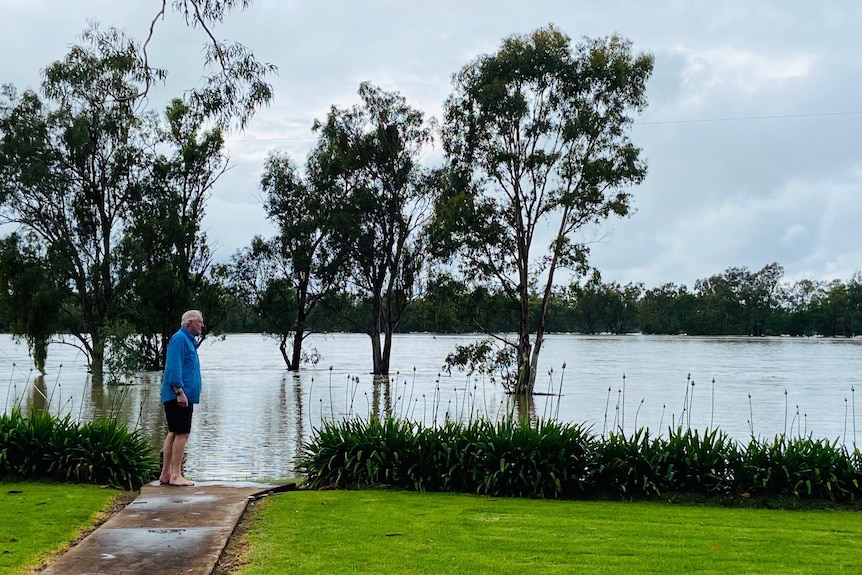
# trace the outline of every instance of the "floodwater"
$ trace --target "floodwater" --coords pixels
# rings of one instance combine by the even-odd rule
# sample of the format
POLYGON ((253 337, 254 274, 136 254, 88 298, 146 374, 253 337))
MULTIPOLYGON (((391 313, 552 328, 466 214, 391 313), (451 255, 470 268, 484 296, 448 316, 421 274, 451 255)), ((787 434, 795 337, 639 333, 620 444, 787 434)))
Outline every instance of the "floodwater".
MULTIPOLYGON (((625 336, 549 335, 543 348, 531 417, 589 425, 597 436, 616 428, 628 433, 645 426, 654 434, 666 433, 669 427, 718 428, 740 442, 782 434, 814 436, 850 446, 862 439, 862 395, 857 406, 856 390, 862 391, 862 339, 766 338, 705 338, 631 335, 625 336)), ((376 383, 371 375, 371 348, 369 338, 361 334, 315 334, 306 339, 306 351, 317 350, 320 360, 297 374, 286 372, 275 340, 256 334, 231 334, 222 339, 208 338, 199 348, 204 386, 201 404, 196 407, 186 461, 186 475, 197 480, 268 480, 295 476, 294 457, 321 421, 388 411, 426 425, 449 419, 497 418, 513 408, 499 384, 483 377, 441 372, 445 357, 456 345, 475 341, 479 336, 409 334, 395 336, 390 383, 376 383)), ((10 378, 0 393, 6 412, 18 404, 26 411, 44 410, 83 421, 116 414, 160 447, 166 430, 159 398, 160 373, 143 373, 121 386, 91 386, 83 356, 73 346, 51 344, 46 376, 37 378, 25 346, 16 344, 9 335, 0 335, 0 371, 10 378)))

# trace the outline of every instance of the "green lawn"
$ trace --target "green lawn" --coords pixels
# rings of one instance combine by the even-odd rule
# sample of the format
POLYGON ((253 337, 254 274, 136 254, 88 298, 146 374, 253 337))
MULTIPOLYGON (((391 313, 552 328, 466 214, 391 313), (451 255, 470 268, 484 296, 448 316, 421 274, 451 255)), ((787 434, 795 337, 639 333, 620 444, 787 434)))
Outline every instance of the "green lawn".
POLYGON ((306 575, 348 572, 374 574, 561 574, 618 573, 721 574, 862 573, 862 516, 852 511, 785 511, 674 505, 659 503, 572 502, 488 498, 463 495, 370 491, 295 492, 274 496, 263 502, 247 537, 251 549, 241 575, 300 573, 306 575))
MULTIPOLYGON (((250 562, 238 575, 327 574, 346 572, 373 574, 475 574, 706 573, 725 574, 862 573, 862 515, 855 511, 786 511, 640 503, 548 501, 366 490, 362 491, 293 491, 260 501, 248 537, 250 562)), ((100 510, 108 509, 119 492, 86 485, 27 483, 0 483, 0 574, 10 574, 38 565, 45 555, 68 544, 82 528, 90 527, 100 510)))
POLYGON ((0 482, 0 574, 16 573, 24 568, 38 565, 47 554, 63 547, 74 539, 81 530, 92 526, 100 511, 109 509, 113 501, 121 492, 92 485, 66 484, 27 482, 20 483, 0 482))

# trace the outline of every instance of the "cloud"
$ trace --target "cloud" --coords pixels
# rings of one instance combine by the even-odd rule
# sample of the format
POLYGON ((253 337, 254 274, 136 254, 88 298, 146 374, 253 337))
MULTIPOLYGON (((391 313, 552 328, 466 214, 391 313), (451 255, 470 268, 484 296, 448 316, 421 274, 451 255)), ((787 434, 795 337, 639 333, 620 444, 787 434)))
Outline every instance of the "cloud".
MULTIPOLYGON (((714 2, 612 0, 588 5, 561 0, 501 3, 476 0, 413 2, 386 0, 320 2, 256 0, 247 11, 229 14, 214 34, 248 45, 262 61, 276 63, 275 102, 257 114, 245 132, 229 134, 228 142, 233 168, 217 186, 204 221, 209 235, 221 246, 216 257, 226 258, 260 231, 271 232, 256 194, 264 157, 273 150, 285 151, 301 166, 315 139, 310 126, 334 105, 341 107, 357 104, 359 82, 368 81, 403 94, 410 104, 438 118, 453 74, 480 54, 495 51, 505 36, 526 33, 552 22, 575 40, 618 33, 632 40, 635 50, 653 53, 656 67, 648 86, 649 107, 632 128, 632 139, 650 165, 647 180, 633 192, 635 212, 629 219, 607 221, 592 247, 592 260, 607 281, 642 282, 649 288, 667 282, 687 285, 736 265, 756 270, 776 260, 785 267, 787 278, 847 278, 862 267, 862 201, 862 82, 862 4, 836 0, 810 1, 729 0, 714 2)), ((38 86, 40 68, 64 55, 91 17, 123 29, 142 40, 161 4, 84 0, 69 3, 0 1, 5 16, 0 23, 0 46, 7 55, 0 82, 11 82, 20 88, 38 86)), ((153 109, 201 81, 203 31, 187 29, 174 13, 157 22, 151 61, 170 70, 168 83, 154 92, 150 102, 153 109)), ((439 149, 427 153, 428 162, 439 161, 439 149)))
POLYGON ((808 76, 816 58, 810 54, 787 54, 769 55, 729 46, 696 52, 681 52, 685 55, 686 66, 682 74, 682 88, 693 107, 702 104, 704 100, 730 97, 751 98, 764 91, 791 89, 794 80, 803 80, 808 76))

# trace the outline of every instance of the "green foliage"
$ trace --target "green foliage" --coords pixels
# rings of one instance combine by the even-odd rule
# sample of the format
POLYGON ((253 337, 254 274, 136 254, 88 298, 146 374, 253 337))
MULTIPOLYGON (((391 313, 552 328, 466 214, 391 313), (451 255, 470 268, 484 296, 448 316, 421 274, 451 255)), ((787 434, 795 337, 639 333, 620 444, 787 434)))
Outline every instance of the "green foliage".
POLYGON ((306 485, 312 488, 330 487, 353 488, 374 485, 386 485, 423 491, 452 491, 511 496, 560 498, 577 496, 586 490, 585 477, 594 440, 581 427, 549 422, 533 427, 510 420, 496 425, 480 420, 465 425, 449 421, 440 427, 426 427, 389 417, 369 420, 355 419, 338 422, 327 422, 316 432, 314 440, 304 446, 297 459, 297 468, 306 475, 306 485))
MULTIPOLYGON (((338 210, 328 189, 315 177, 302 178, 289 156, 273 152, 267 157, 260 185, 265 197, 264 206, 269 220, 278 227, 278 235, 267 240, 259 236, 254 237, 249 246, 238 251, 220 272, 232 294, 254 310, 267 334, 279 340, 283 358, 288 370, 299 370, 303 358, 302 342, 309 332, 314 330, 315 308, 341 285, 343 279, 342 270, 349 246, 336 244, 332 238, 332 214, 338 210)), ((313 173, 318 162, 312 153, 307 160, 307 171, 313 173)))
POLYGON ((854 501, 860 494, 860 483, 862 479, 859 450, 851 454, 845 447, 820 439, 813 439, 809 437, 791 438, 780 434, 771 441, 753 439, 743 453, 735 471, 738 485, 752 495, 786 495, 827 499, 835 501, 854 501))
POLYGON ((730 495, 781 496, 852 503, 862 494, 862 458, 857 450, 851 456, 844 447, 808 438, 777 438, 772 442, 754 441, 742 448, 718 430, 669 429, 668 437, 653 437, 643 428, 630 435, 615 432, 598 439, 581 426, 542 420, 534 425, 509 418, 496 423, 482 420, 465 423, 448 422, 431 428, 390 417, 325 422, 297 456, 297 469, 305 475, 308 488, 353 488, 385 486, 421 491, 450 491, 502 496, 564 499, 598 497, 646 498, 674 494, 723 498, 730 495))
POLYGON ((114 317, 118 274, 115 261, 117 241, 134 210, 146 168, 151 164, 152 134, 134 108, 134 97, 140 90, 139 45, 117 31, 102 33, 94 28, 85 36, 86 44, 73 46, 63 59, 49 64, 43 71, 42 97, 28 90, 19 96, 13 87, 6 86, 0 100, 0 213, 4 221, 19 224, 32 236, 50 269, 45 275, 60 293, 69 293, 81 315, 82 323, 69 330, 81 343, 96 378, 101 376, 104 346, 103 328, 114 317))
MULTIPOLYGON (((155 369, 152 356, 157 350, 146 346, 139 330, 127 322, 118 320, 105 330, 106 341, 108 352, 105 364, 107 369, 105 380, 109 385, 123 385, 130 381, 134 372, 155 369)), ((160 366, 157 362, 155 366, 160 366)))
POLYGON ((671 492, 711 495, 725 495, 734 488, 734 466, 738 461, 736 446, 727 435, 716 430, 706 431, 701 436, 697 430, 677 428, 669 431, 668 438, 650 438, 648 429, 640 429, 630 436, 620 433, 611 433, 599 446, 595 473, 592 479, 597 489, 627 497, 651 496, 671 492))
POLYGON ((70 426, 67 419, 59 420, 44 412, 38 412, 29 417, 24 418, 20 410, 16 408, 11 413, 0 416, 0 438, 3 446, 2 459, 4 475, 28 477, 40 477, 50 474, 53 466, 50 453, 57 443, 69 435, 70 426))
MULTIPOLYGON (((115 29, 103 31, 93 24, 63 59, 45 67, 41 95, 28 90, 19 96, 13 86, 5 86, 0 94, 0 219, 20 225, 28 234, 28 257, 13 258, 14 250, 4 250, 7 273, 1 274, 7 298, 20 300, 6 307, 7 315, 32 346, 37 364, 44 362, 44 333, 59 333, 61 328, 79 340, 96 380, 101 379, 108 333, 112 331, 114 350, 135 347, 144 365, 125 365, 126 369, 161 367, 165 348, 183 310, 196 307, 208 316, 209 329, 216 329, 218 301, 207 301, 217 291, 205 277, 212 255, 200 226, 212 187, 228 166, 224 151, 223 127, 238 117, 242 125, 256 107, 271 100, 271 91, 263 79, 273 68, 257 63, 245 47, 212 41, 221 48, 211 54, 219 82, 187 93, 189 100, 173 99, 162 118, 139 111, 138 101, 165 72, 148 66, 144 47, 115 29), (121 342, 115 321, 137 329, 137 342, 121 342), (20 283, 31 276, 29 298, 21 299, 20 283)), ((189 20, 200 24, 222 16, 232 3, 209 2, 202 12, 196 0, 175 5, 196 8, 189 20)))
POLYGON ((597 490, 628 498, 661 495, 663 485, 671 479, 664 475, 661 468, 662 458, 662 443, 660 439, 650 439, 649 430, 639 428, 633 435, 627 436, 622 433, 610 433, 597 451, 593 475, 591 479, 597 490))
POLYGON ((615 282, 601 283, 600 276, 597 271, 583 287, 574 282, 569 288, 567 294, 571 300, 574 315, 582 333, 607 333, 622 334, 637 331, 638 302, 644 288, 639 284, 629 284, 624 287, 615 282))
POLYGON ((158 462, 153 455, 153 447, 139 430, 129 431, 126 426, 116 419, 104 419, 86 422, 79 429, 79 445, 71 452, 70 461, 75 464, 64 466, 67 481, 88 482, 110 485, 119 488, 133 490, 150 481, 158 471, 158 462))
POLYGON ((612 433, 599 445, 596 465, 592 480, 597 490, 627 497, 652 496, 670 492, 710 495, 725 495, 733 489, 733 464, 737 461, 735 444, 726 435, 715 430, 704 432, 702 438, 697 430, 669 430, 669 438, 651 438, 647 429, 640 429, 630 436, 620 433, 612 433))
POLYGON ((12 334, 17 338, 26 340, 36 368, 44 375, 49 338, 58 331, 60 310, 68 292, 60 288, 51 278, 51 266, 46 255, 39 253, 40 244, 32 234, 21 236, 14 232, 0 241, 0 303, 12 334))
POLYGON ((113 350, 121 354, 110 367, 128 370, 158 370, 164 365, 167 342, 178 326, 182 313, 189 308, 201 309, 207 319, 208 331, 216 329, 213 314, 214 306, 206 304, 206 295, 213 290, 212 283, 206 276, 212 257, 206 234, 201 228, 212 189, 227 167, 223 132, 218 128, 206 129, 202 118, 185 102, 174 98, 166 108, 162 119, 155 123, 154 136, 161 145, 151 161, 152 166, 139 182, 135 209, 129 216, 116 256, 118 271, 118 310, 113 321, 119 325, 108 327, 113 350))
POLYGON ((471 344, 463 345, 456 345, 455 351, 448 354, 442 368, 450 375, 453 369, 464 371, 471 375, 475 373, 489 375, 493 381, 499 376, 501 385, 509 392, 513 391, 515 385, 516 371, 516 361, 513 348, 506 346, 499 346, 493 340, 486 338, 471 344))
POLYGON ((150 481, 158 471, 158 462, 153 455, 153 448, 139 430, 129 431, 124 424, 115 419, 97 420, 78 425, 71 421, 69 415, 62 419, 43 412, 35 412, 25 417, 17 407, 0 418, 0 476, 23 479, 51 479, 69 482, 106 484, 117 488, 133 490, 150 481))
MULTIPOLYGON (((197 113, 223 127, 236 123, 241 128, 245 128, 257 110, 262 106, 270 104, 274 95, 267 78, 278 71, 275 65, 258 61, 251 50, 243 44, 216 39, 210 31, 213 26, 222 23, 229 13, 237 10, 242 11, 251 6, 252 0, 175 0, 171 3, 174 11, 181 15, 188 27, 206 30, 204 54, 204 62, 207 72, 204 77, 204 85, 190 90, 190 99, 197 113)), ((162 9, 152 21, 153 27, 164 15, 164 3, 162 9)))
POLYGON ((519 423, 512 419, 506 419, 498 424, 482 423, 477 426, 480 431, 476 440, 474 462, 470 469, 476 492, 481 494, 516 497, 559 498, 572 498, 581 495, 586 489, 586 480, 589 476, 592 450, 592 439, 580 426, 571 426, 555 422, 540 422, 536 427, 519 423))
POLYGON ((686 286, 677 286, 672 283, 666 283, 646 291, 638 303, 638 328, 641 333, 678 335, 686 332, 689 328, 691 319, 695 314, 696 305, 694 295, 689 293, 686 286))
POLYGON ((306 483, 313 488, 329 487, 352 488, 375 484, 407 486, 412 489, 423 490, 430 486, 444 485, 447 481, 438 481, 432 472, 438 466, 447 467, 452 463, 441 458, 439 454, 450 455, 455 454, 435 435, 425 435, 416 424, 388 417, 383 419, 373 418, 366 420, 357 418, 340 422, 325 421, 316 433, 317 440, 313 443, 304 445, 298 457, 298 466, 306 475, 306 483), (419 447, 426 439, 435 450, 419 447))
POLYGON ((736 445, 726 434, 718 430, 705 430, 702 436, 698 430, 677 428, 669 431, 669 437, 663 441, 660 450, 662 454, 659 476, 666 478, 662 488, 681 492, 708 495, 723 495, 731 492, 735 486, 737 465, 739 465, 739 456, 736 445))
POLYGON ((424 150, 432 140, 432 128, 421 111, 411 108, 404 97, 396 92, 387 92, 365 81, 358 90, 363 105, 345 109, 332 108, 325 122, 316 122, 314 129, 319 135, 318 143, 309 160, 308 177, 316 190, 327 198, 327 235, 336 252, 344 254, 341 276, 353 295, 370 304, 361 326, 353 326, 370 335, 372 343, 372 372, 383 376, 389 373, 392 338, 408 307, 417 297, 427 255, 425 245, 424 230, 431 216, 432 187, 420 162, 424 150))
POLYGON ((482 424, 477 420, 466 426, 449 421, 440 426, 424 427, 418 429, 418 447, 416 451, 420 457, 410 466, 411 482, 421 491, 439 491, 472 492, 475 480, 472 472, 477 462, 477 453, 476 449, 482 434, 482 424))
MULTIPOLYGON (((472 284, 497 287, 517 311, 517 341, 512 341, 518 366, 513 391, 519 395, 532 393, 556 271, 566 268, 581 276, 587 273, 589 248, 576 240, 583 226, 599 224, 610 217, 629 214, 631 197, 627 189, 642 182, 647 172, 639 151, 627 137, 632 118, 646 106, 646 82, 653 70, 652 56, 634 53, 630 42, 617 36, 572 44, 570 38, 552 25, 525 35, 514 35, 504 39, 497 53, 481 56, 455 74, 453 92, 446 101, 443 140, 448 165, 436 177, 439 194, 429 236, 439 257, 457 258, 462 273, 472 284), (534 246, 536 228, 555 230, 548 245, 534 246), (534 296, 541 302, 536 309, 531 305, 534 296)), ((618 317, 611 329, 623 329, 618 317)))

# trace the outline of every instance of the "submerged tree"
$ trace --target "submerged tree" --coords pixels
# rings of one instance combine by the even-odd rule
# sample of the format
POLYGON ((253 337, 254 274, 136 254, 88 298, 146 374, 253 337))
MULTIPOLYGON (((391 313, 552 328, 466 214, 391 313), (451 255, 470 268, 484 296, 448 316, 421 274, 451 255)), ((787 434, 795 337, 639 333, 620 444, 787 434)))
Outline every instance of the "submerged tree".
POLYGON ((419 161, 425 147, 431 142, 432 133, 421 112, 410 107, 403 96, 363 83, 358 91, 363 103, 350 109, 332 108, 325 123, 316 123, 319 139, 308 174, 319 190, 326 192, 333 202, 332 227, 332 242, 349 257, 343 269, 352 295, 368 304, 367 321, 361 327, 371 338, 374 375, 388 375, 392 346, 392 337, 408 306, 416 297, 419 275, 425 261, 425 250, 422 232, 430 217, 430 193, 419 161))
POLYGON ((13 233, 0 240, 0 304, 13 337, 26 341, 36 368, 44 375, 49 339, 59 330, 60 310, 66 302, 68 291, 61 288, 51 277, 51 267, 47 254, 40 253, 41 245, 35 238, 28 239, 13 233))
MULTIPOLYGON (((268 240, 258 236, 253 239, 251 245, 235 255, 230 266, 225 267, 222 272, 235 293, 256 311, 269 334, 279 340, 279 348, 288 370, 298 371, 304 355, 302 342, 314 330, 309 320, 315 308, 338 289, 343 253, 339 246, 333 245, 330 220, 334 206, 325 189, 318 188, 313 180, 303 179, 289 157, 274 152, 267 158, 260 186, 265 198, 264 205, 268 218, 277 226, 278 235, 268 240)), ((309 159, 309 166, 314 165, 313 154, 309 159)))
POLYGON ((4 87, 0 106, 0 222, 14 224, 32 233, 49 257, 52 275, 59 289, 69 289, 81 322, 70 324, 70 330, 86 354, 95 378, 101 378, 105 346, 105 328, 115 316, 117 297, 116 249, 124 226, 136 209, 140 186, 152 158, 151 135, 134 108, 134 96, 140 89, 139 46, 116 32, 102 41, 86 47, 74 46, 65 58, 46 67, 42 87, 44 100, 30 90, 19 96, 12 86, 4 87))
POLYGON ((673 283, 665 283, 659 286, 645 291, 639 302, 638 309, 638 322, 640 331, 646 334, 666 334, 675 335, 687 333, 691 328, 692 321, 696 313, 696 298, 685 285, 678 286, 673 283))
MULTIPOLYGON (((244 128, 255 111, 272 100, 272 90, 266 80, 276 67, 258 62, 245 46, 216 39, 212 27, 233 10, 246 10, 251 0, 173 0, 172 7, 191 27, 203 30, 207 38, 205 85, 189 90, 183 107, 174 107, 165 139, 142 112, 153 85, 166 77, 166 71, 152 66, 147 55, 158 21, 165 17, 168 0, 162 0, 143 46, 113 28, 102 30, 94 24, 82 34, 82 45, 74 45, 66 57, 44 69, 41 96, 29 90, 20 95, 13 86, 3 86, 0 105, 0 223, 14 224, 33 234, 38 244, 36 251, 50 256, 51 275, 60 290, 67 290, 74 305, 63 306, 61 320, 83 350, 96 379, 101 379, 108 334, 153 336, 153 318, 131 317, 118 309, 134 300, 154 299, 171 280, 180 284, 160 294, 174 302, 163 309, 176 317, 176 308, 187 306, 189 289, 216 307, 220 290, 202 274, 209 264, 209 252, 198 224, 205 202, 193 194, 207 194, 212 180, 224 167, 209 164, 223 144, 219 129, 203 134, 202 125, 226 127, 235 122, 244 128), (143 248, 149 236, 161 234, 162 249, 142 255, 141 250, 127 249, 120 267, 118 250, 129 227, 141 237, 125 243, 126 248, 143 248), (140 260, 161 258, 160 263, 136 279, 121 277, 136 256, 140 260), (176 156, 168 160, 159 155, 160 142, 175 146, 176 156), (190 218, 157 219, 177 211, 188 211, 190 218), (172 187, 178 194, 157 192, 172 187), (168 259, 174 260, 166 269, 162 264, 168 259)), ((144 355, 160 355, 159 344, 149 345, 143 339, 144 355)))
POLYGON ((519 309, 517 341, 503 341, 515 351, 516 375, 509 388, 518 396, 533 392, 537 364, 544 337, 547 313, 558 271, 564 268, 583 275, 588 269, 589 245, 578 241, 578 233, 614 215, 628 215, 631 199, 627 189, 643 181, 647 168, 627 135, 633 116, 646 106, 646 83, 654 67, 651 55, 633 53, 630 42, 619 37, 586 40, 572 47, 569 37, 551 25, 527 35, 506 37, 497 53, 480 57, 456 74, 453 91, 445 103, 444 146, 448 161, 448 178, 436 207, 433 239, 440 256, 458 256, 464 277, 474 282, 498 286, 519 309), (530 303, 533 296, 538 296, 539 308, 532 313, 530 303))
POLYGON ((119 253, 120 276, 123 296, 121 316, 133 335, 111 341, 135 352, 134 357, 124 362, 129 368, 160 369, 164 363, 167 344, 185 310, 197 307, 209 318, 212 310, 203 305, 201 295, 210 287, 207 276, 212 260, 211 250, 201 224, 214 185, 228 167, 221 128, 204 129, 204 119, 184 102, 176 98, 166 109, 164 119, 153 132, 160 145, 149 172, 141 183, 137 208, 130 214, 119 253))

